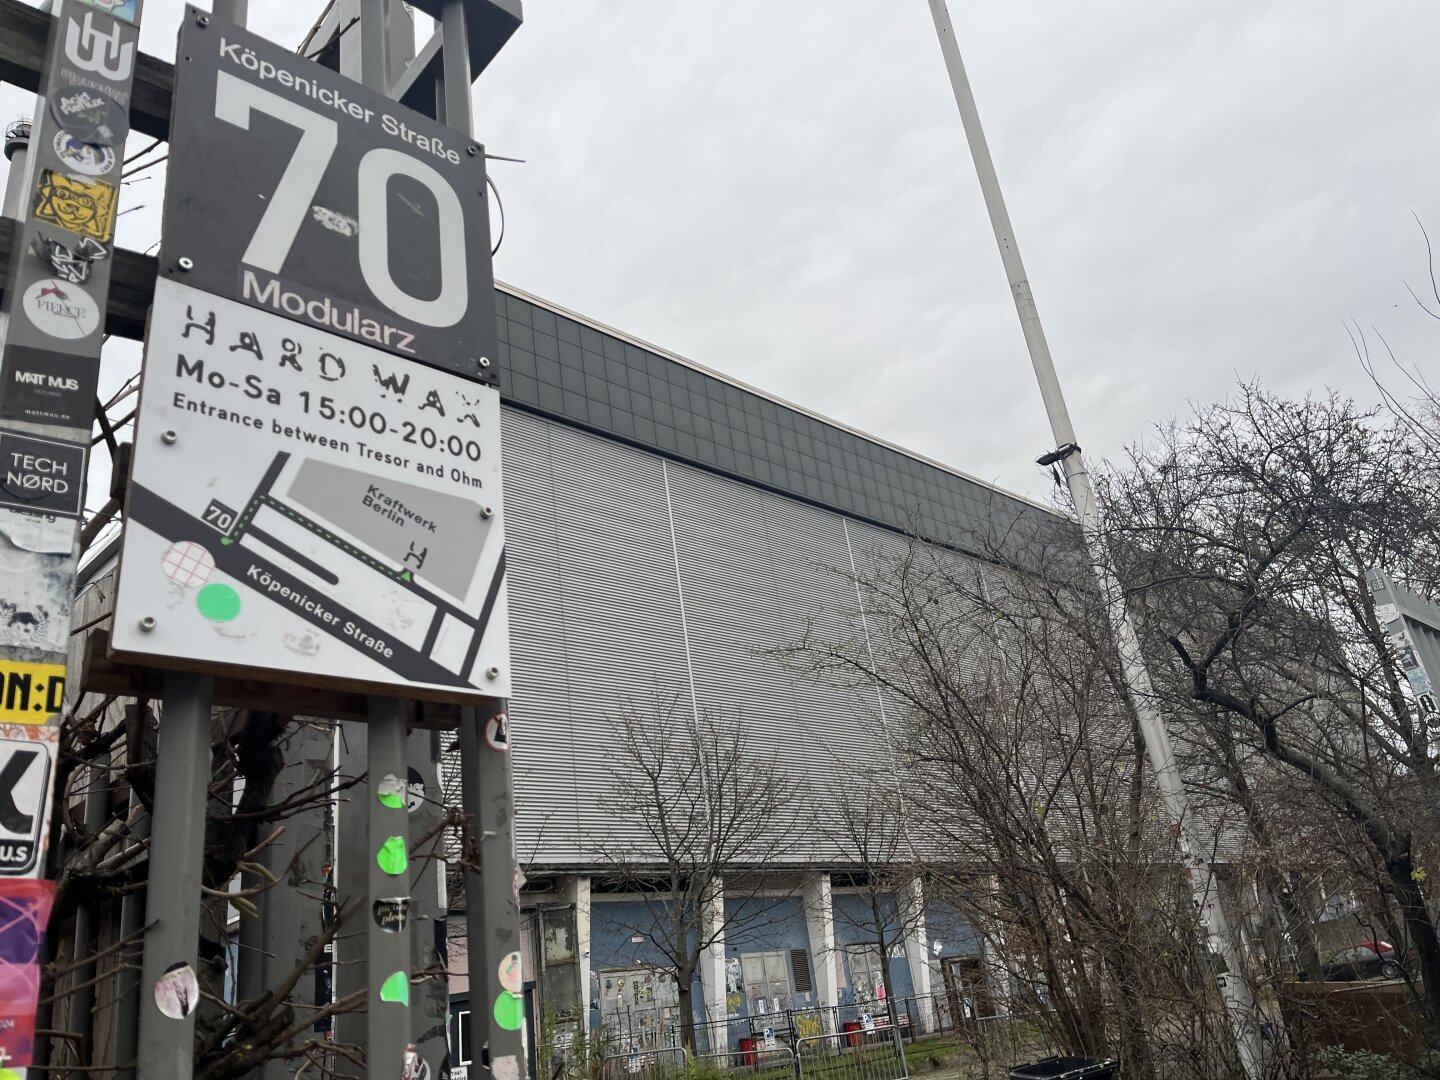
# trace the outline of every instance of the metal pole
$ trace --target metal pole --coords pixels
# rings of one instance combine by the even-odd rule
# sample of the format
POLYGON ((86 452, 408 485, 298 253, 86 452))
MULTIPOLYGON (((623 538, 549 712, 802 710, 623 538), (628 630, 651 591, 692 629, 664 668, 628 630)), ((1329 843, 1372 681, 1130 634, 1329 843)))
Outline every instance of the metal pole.
MULTIPOLYGON (((369 987, 369 969, 366 957, 368 921, 370 917, 368 820, 365 808, 369 794, 368 779, 363 779, 340 795, 337 807, 335 873, 337 909, 344 911, 353 908, 357 913, 340 928, 333 951, 332 992, 337 1001, 369 987)), ((341 722, 337 749, 340 781, 347 781, 365 774, 369 731, 363 722, 341 722)), ((336 1015, 333 1027, 336 1044, 364 1051, 366 1047, 366 1015, 354 1010, 336 1015)), ((337 1057, 339 1075, 351 1075, 348 1060, 337 1057)))
POLYGON ((245 26, 248 18, 248 0, 212 0, 212 12, 215 16, 240 26, 245 26))
POLYGON ((362 913, 367 929, 369 984, 366 1031, 368 1075, 378 1077, 401 1076, 410 1035, 410 945, 399 912, 408 918, 410 873, 408 816, 406 810, 406 723, 404 702, 397 698, 373 697, 369 701, 368 738, 368 851, 369 907, 362 913))
POLYGON ((446 914, 441 902, 446 864, 443 856, 446 832, 436 832, 445 816, 438 774, 439 732, 420 730, 412 732, 406 742, 411 781, 418 775, 423 786, 423 799, 409 811, 414 852, 409 926, 405 930, 410 942, 411 970, 415 973, 429 970, 435 973, 413 984, 411 1014, 412 1021, 411 1040, 433 1076, 439 1076, 446 1053, 449 996, 448 976, 436 929, 443 930, 446 914), (417 838, 437 833, 421 847, 417 838))
POLYGON ((198 949, 207 794, 211 775, 211 712, 212 682, 210 677, 187 672, 165 672, 164 678, 148 876, 158 886, 148 889, 146 915, 149 931, 145 934, 142 960, 138 1076, 188 1080, 193 1075, 195 1008, 193 981, 198 949))
POLYGON ((485 1061, 482 1048, 488 1049, 488 1063, 495 1080, 525 1080, 526 1062, 520 959, 518 872, 514 862, 513 795, 506 702, 497 698, 480 707, 463 709, 461 732, 462 803, 469 831, 465 855, 466 920, 472 1057, 485 1061))
POLYGON ((998 181, 945 1, 928 0, 966 136, 1057 447, 1068 450, 1063 459, 1068 485, 1108 613, 1129 692, 1166 811, 1180 842, 1197 910, 1203 918, 1211 948, 1224 959, 1228 975, 1217 978, 1230 1021, 1241 1066, 1252 1080, 1263 1071, 1255 1005, 1231 933, 1209 860, 1197 838, 1185 788, 1163 717, 1154 703, 1154 693, 1122 592, 1109 562, 1094 493, 1063 396, 998 181))

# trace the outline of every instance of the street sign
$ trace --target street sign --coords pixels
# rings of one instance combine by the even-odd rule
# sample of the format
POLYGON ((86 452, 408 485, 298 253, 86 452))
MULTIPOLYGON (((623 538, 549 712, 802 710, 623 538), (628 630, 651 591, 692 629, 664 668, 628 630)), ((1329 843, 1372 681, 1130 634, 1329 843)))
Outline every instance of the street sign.
POLYGON ((0 876, 32 876, 36 871, 44 848, 48 821, 48 806, 58 730, 55 726, 20 727, 15 725, 0 725, 0 876))
POLYGON ((292 682, 433 697, 504 696, 509 690, 500 464, 499 394, 488 386, 161 278, 157 285, 146 352, 111 645, 116 655, 165 666, 266 672, 292 682))
POLYGON ((483 151, 468 138, 271 42, 188 6, 179 46, 164 222, 162 276, 426 364, 493 382, 497 350, 483 151))

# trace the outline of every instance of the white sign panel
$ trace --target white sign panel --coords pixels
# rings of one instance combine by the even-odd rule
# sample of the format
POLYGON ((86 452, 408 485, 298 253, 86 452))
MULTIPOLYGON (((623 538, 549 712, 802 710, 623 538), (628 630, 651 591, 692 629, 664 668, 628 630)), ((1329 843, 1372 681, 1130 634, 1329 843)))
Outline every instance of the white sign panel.
POLYGON ((285 674, 289 682, 508 697, 509 676, 498 392, 492 388, 163 278, 158 281, 149 329, 111 648, 119 656, 285 674))
POLYGON ((48 822, 48 803, 59 728, 52 726, 27 726, 0 724, 0 876, 38 876, 40 857, 44 851, 48 822))

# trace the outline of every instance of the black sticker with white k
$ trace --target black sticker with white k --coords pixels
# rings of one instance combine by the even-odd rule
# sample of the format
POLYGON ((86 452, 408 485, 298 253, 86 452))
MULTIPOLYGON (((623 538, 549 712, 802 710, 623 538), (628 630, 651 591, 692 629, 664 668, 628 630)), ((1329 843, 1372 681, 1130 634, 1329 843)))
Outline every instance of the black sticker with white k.
POLYGON ((24 739, 0 739, 0 875, 11 876, 33 875, 38 864, 46 822, 46 804, 49 795, 53 742, 24 739))

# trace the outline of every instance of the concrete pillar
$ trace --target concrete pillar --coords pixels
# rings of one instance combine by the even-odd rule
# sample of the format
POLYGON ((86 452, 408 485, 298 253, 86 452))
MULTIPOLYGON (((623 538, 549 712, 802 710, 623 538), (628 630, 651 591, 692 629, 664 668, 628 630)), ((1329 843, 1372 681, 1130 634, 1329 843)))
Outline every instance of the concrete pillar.
MULTIPOLYGON (((580 994, 580 1008, 579 1025, 582 1031, 588 1031, 591 1026, 590 1018, 593 1004, 591 986, 591 877, 581 876, 566 881, 562 891, 564 902, 574 905, 575 915, 577 965, 580 994)), ((534 973, 526 972, 525 979, 534 978, 534 973)))
POLYGON ((807 874, 802 883, 802 901, 804 908, 814 974, 814 984, 818 1003, 822 1008, 838 1006, 838 976, 837 972, 832 883, 829 873, 807 874))
POLYGON ((706 1017, 712 1021, 722 1021, 727 1017, 726 1000, 724 917, 724 894, 723 881, 716 880, 714 893, 701 912, 701 933, 705 938, 714 938, 702 953, 700 963, 706 1017))
POLYGON ((933 1002, 931 998, 932 988, 928 933, 925 918, 925 902, 923 882, 920 878, 914 878, 897 891, 896 899, 904 933, 904 946, 916 1001, 912 1020, 924 1033, 935 1029, 933 1002))

